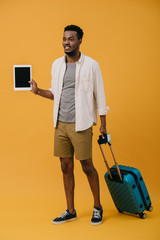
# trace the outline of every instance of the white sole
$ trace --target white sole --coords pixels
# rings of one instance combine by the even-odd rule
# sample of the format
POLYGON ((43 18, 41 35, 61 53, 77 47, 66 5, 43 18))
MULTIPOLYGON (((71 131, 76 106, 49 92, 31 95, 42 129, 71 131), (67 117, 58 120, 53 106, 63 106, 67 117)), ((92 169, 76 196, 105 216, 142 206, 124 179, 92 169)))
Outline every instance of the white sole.
POLYGON ((101 221, 96 223, 92 222, 91 221, 91 225, 95 225, 93 226, 99 225, 103 222, 101 221))
POLYGON ((77 220, 77 217, 63 221, 58 222, 54 221, 51 222, 56 225, 57 225, 61 224, 72 221, 77 220))

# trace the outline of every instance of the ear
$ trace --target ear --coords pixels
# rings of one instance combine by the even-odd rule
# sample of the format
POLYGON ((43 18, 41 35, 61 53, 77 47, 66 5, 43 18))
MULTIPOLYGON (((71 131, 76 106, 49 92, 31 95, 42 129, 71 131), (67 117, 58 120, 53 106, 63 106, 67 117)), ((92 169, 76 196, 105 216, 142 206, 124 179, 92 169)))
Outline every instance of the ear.
POLYGON ((82 39, 79 39, 79 43, 81 44, 82 43, 82 39))

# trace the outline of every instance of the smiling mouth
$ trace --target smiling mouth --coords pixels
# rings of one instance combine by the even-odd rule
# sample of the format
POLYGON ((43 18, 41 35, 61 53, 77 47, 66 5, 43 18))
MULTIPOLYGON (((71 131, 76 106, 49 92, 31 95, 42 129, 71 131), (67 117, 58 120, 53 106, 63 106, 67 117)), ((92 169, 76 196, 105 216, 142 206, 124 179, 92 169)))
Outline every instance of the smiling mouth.
POLYGON ((64 49, 67 50, 71 49, 71 47, 67 46, 65 46, 64 49))

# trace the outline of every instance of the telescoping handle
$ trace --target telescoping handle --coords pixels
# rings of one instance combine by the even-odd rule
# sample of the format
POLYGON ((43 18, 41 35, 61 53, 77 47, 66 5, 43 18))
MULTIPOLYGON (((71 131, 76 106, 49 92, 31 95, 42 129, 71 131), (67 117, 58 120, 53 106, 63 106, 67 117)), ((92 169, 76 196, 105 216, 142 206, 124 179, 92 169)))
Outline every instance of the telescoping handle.
POLYGON ((112 177, 110 169, 108 163, 104 154, 104 152, 101 145, 104 144, 108 143, 109 146, 114 160, 117 170, 118 173, 121 181, 123 181, 122 178, 119 167, 114 154, 111 144, 111 138, 110 134, 104 134, 104 138, 100 135, 98 140, 98 144, 99 144, 102 155, 104 159, 104 161, 106 165, 107 169, 109 173, 110 178, 112 179, 112 177))

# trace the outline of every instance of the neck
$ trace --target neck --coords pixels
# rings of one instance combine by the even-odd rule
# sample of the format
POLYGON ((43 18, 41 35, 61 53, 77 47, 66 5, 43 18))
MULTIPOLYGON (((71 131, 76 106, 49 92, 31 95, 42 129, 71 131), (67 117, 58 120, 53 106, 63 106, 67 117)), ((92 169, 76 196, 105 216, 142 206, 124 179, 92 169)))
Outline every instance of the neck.
POLYGON ((66 59, 68 63, 73 63, 77 62, 80 58, 81 53, 80 52, 79 50, 77 53, 74 53, 76 54, 72 56, 66 55, 66 59))

